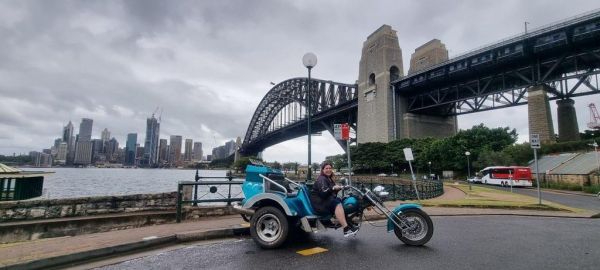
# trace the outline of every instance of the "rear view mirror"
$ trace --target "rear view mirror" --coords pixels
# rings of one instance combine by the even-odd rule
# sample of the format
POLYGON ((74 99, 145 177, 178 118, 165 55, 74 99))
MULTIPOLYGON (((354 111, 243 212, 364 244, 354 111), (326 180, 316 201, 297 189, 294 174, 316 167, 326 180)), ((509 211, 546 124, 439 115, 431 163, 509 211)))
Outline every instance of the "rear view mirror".
POLYGON ((345 186, 348 185, 348 182, 346 178, 341 178, 340 180, 341 184, 345 186))

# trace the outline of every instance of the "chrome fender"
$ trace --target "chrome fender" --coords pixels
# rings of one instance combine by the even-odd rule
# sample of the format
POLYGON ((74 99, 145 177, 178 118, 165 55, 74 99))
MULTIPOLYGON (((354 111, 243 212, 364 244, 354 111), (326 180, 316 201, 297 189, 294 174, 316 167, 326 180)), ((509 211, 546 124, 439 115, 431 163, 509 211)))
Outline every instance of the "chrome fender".
MULTIPOLYGON (((392 212, 398 215, 399 214, 403 212, 404 210, 409 209, 421 208, 421 205, 417 204, 401 204, 403 205, 399 205, 392 210, 392 212)), ((387 228, 388 232, 392 232, 394 230, 394 226, 395 226, 391 219, 388 219, 387 228)))

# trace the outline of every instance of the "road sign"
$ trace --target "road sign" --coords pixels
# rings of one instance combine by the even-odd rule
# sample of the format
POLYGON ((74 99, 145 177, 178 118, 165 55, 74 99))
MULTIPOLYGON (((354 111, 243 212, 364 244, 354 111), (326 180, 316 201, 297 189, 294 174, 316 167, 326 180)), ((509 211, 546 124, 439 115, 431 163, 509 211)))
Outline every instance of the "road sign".
POLYGON ((530 142, 531 148, 536 149, 540 149, 541 147, 540 141, 539 134, 530 134, 530 142))
POLYGON ((334 138, 337 140, 349 140, 349 127, 348 123, 343 123, 341 124, 334 124, 334 138))
POLYGON ((348 140, 349 138, 349 127, 348 123, 343 123, 341 126, 341 136, 342 140, 348 140))
POLYGON ((411 161, 414 160, 413 153, 412 154, 412 149, 410 148, 405 148, 403 149, 405 158, 407 161, 411 161))
POLYGON ((337 140, 341 140, 342 138, 342 124, 333 124, 334 130, 334 138, 337 140))

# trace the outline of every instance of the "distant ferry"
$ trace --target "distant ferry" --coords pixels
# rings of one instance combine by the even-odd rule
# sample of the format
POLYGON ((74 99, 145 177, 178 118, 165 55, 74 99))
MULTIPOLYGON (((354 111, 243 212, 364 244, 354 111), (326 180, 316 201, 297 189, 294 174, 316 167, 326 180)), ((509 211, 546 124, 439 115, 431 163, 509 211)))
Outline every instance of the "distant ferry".
POLYGON ((479 172, 480 178, 475 179, 474 182, 479 182, 484 184, 488 184, 504 186, 509 186, 532 187, 532 176, 530 167, 512 166, 492 166, 485 168, 479 172))

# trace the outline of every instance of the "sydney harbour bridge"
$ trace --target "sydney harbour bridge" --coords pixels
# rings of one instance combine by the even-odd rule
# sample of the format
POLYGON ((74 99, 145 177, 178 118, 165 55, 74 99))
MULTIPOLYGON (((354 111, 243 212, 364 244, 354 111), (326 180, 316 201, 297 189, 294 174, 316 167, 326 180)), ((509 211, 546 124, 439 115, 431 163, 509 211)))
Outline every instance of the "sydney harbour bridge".
POLYGON ((368 37, 363 46, 357 84, 347 84, 312 78, 309 86, 307 78, 293 78, 275 85, 262 99, 252 117, 240 149, 242 155, 254 155, 275 144, 307 134, 307 114, 310 113, 312 132, 333 131, 333 123, 349 122, 357 135, 358 142, 387 142, 393 139, 450 136, 457 132, 457 115, 528 104, 529 131, 540 135, 542 141, 550 142, 554 140, 554 129, 548 101, 556 100, 558 107, 558 129, 559 141, 577 140, 579 133, 575 112, 573 97, 600 93, 598 81, 600 70, 600 9, 590 12, 502 40, 451 59, 447 59, 447 52, 439 40, 433 40, 417 49, 411 60, 411 68, 405 77, 402 68, 402 56, 396 33, 390 26, 384 25, 368 37), (310 94, 311 106, 307 106, 308 96, 310 94))

